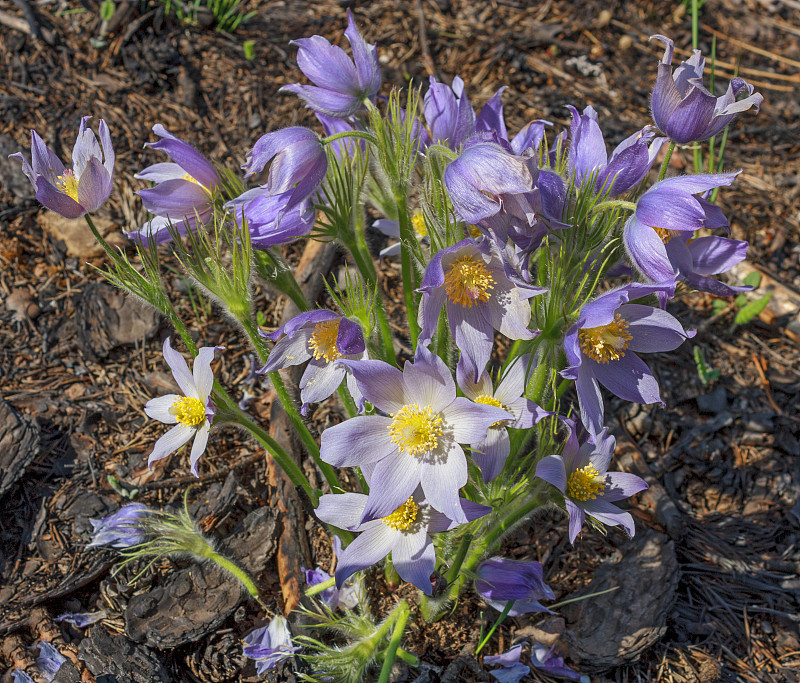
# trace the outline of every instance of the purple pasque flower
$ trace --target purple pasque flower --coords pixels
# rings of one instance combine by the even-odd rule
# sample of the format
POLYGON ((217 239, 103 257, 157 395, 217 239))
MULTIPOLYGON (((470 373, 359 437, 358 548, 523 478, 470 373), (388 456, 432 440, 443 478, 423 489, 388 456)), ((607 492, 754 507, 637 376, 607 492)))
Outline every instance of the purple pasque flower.
POLYGON ((696 333, 684 329, 675 317, 660 309, 645 305, 627 303, 631 300, 654 294, 670 297, 674 294, 675 278, 670 282, 651 285, 632 283, 605 293, 584 305, 577 321, 565 335, 564 346, 569 366, 561 373, 564 378, 574 379, 579 402, 581 420, 591 434, 598 434, 603 427, 603 405, 599 383, 624 400, 643 404, 662 403, 657 382, 647 366, 636 353, 672 351, 696 333))
POLYGON ((468 521, 457 493, 468 481, 467 459, 459 443, 476 443, 484 438, 490 425, 500 420, 512 419, 511 414, 494 406, 476 403, 456 395, 456 385, 446 364, 420 344, 415 361, 406 363, 402 371, 382 361, 340 361, 353 375, 365 399, 384 414, 352 418, 322 432, 320 451, 322 460, 337 467, 374 465, 369 496, 359 521, 364 522, 386 517, 402 506, 420 485, 427 501, 433 508, 458 524, 468 521))
POLYGON ((294 646, 286 618, 278 615, 266 626, 254 630, 242 639, 244 656, 255 661, 256 670, 259 675, 276 667, 278 663, 292 656, 294 652, 300 650, 302 646, 294 646))
POLYGON ((86 613, 69 613, 63 614, 54 619, 54 622, 64 622, 68 623, 74 627, 82 629, 92 624, 105 619, 108 615, 103 609, 96 612, 86 613))
POLYGON ((289 193, 284 206, 285 211, 306 203, 322 182, 327 171, 328 163, 324 147, 319 137, 312 130, 301 127, 290 127, 262 135, 247 154, 245 163, 242 167, 246 177, 259 173, 272 161, 263 190, 270 195, 289 193))
POLYGON ((109 545, 115 548, 126 548, 141 544, 146 538, 139 525, 139 521, 150 513, 149 507, 139 503, 132 503, 124 506, 115 513, 100 520, 90 519, 93 529, 92 541, 86 547, 94 547, 109 545))
POLYGON ((137 231, 125 232, 129 239, 145 242, 151 237, 158 244, 171 241, 170 224, 181 235, 210 219, 214 211, 213 196, 220 183, 219 177, 210 161, 196 148, 172 134, 162 124, 155 124, 152 131, 163 139, 153 143, 145 143, 146 147, 165 152, 172 161, 156 163, 135 174, 135 178, 155 183, 154 187, 146 188, 138 191, 144 206, 154 217, 137 231))
MULTIPOLYGON (((343 582, 339 589, 335 585, 319 594, 320 599, 332 610, 340 606, 349 609, 353 609, 365 599, 362 582, 351 577, 343 582)), ((325 571, 318 567, 312 570, 303 569, 308 586, 313 586, 330 580, 331 576, 325 571)), ((334 557, 336 561, 342 556, 343 550, 341 540, 338 536, 333 536, 333 545, 334 557)))
POLYGON ((348 8, 348 26, 345 32, 353 53, 352 62, 341 48, 333 45, 325 38, 318 35, 296 40, 289 43, 298 47, 297 62, 300 69, 315 85, 295 84, 284 86, 279 90, 293 92, 299 96, 314 110, 335 118, 347 118, 356 113, 367 100, 373 100, 380 86, 381 80, 376 48, 365 41, 356 27, 352 14, 348 8))
POLYGON ((458 218, 467 223, 474 224, 498 213, 502 208, 505 196, 532 192, 534 179, 530 169, 530 159, 513 154, 499 143, 485 140, 482 136, 476 136, 468 140, 460 156, 449 164, 445 170, 445 183, 458 218))
POLYGON ((513 415, 513 419, 496 423, 489 427, 486 438, 470 445, 472 458, 480 468, 484 479, 488 483, 501 473, 510 452, 509 428, 520 429, 530 429, 543 418, 551 414, 523 396, 526 386, 526 381, 531 357, 527 354, 514 359, 495 390, 491 376, 484 370, 476 383, 471 372, 466 372, 464 364, 459 363, 457 369, 458 385, 466 397, 476 402, 494 406, 504 409, 513 415))
POLYGON ((532 612, 548 612, 539 600, 546 599, 552 600, 555 596, 551 588, 544 582, 542 564, 534 561, 520 561, 497 557, 493 557, 483 562, 479 567, 476 574, 476 591, 490 606, 502 612, 509 601, 515 601, 508 614, 514 616, 532 612))
POLYGON ((464 90, 464 81, 458 76, 454 77, 452 86, 440 83, 431 75, 429 88, 423 99, 423 114, 430 132, 431 141, 445 144, 454 149, 458 149, 465 140, 475 132, 476 122, 476 117, 467 95, 464 90))
MULTIPOLYGON (((580 674, 564 664, 564 658, 555 652, 555 645, 549 648, 535 641, 534 641, 531 654, 531 663, 536 667, 545 671, 551 675, 563 677, 572 680, 585 680, 580 674)), ((586 678, 587 683, 589 679, 586 678)))
MULTIPOLYGON (((336 584, 339 588, 352 574, 375 564, 391 552, 393 565, 402 579, 413 584, 428 595, 432 593, 431 575, 435 568, 435 550, 430 534, 450 530, 461 524, 435 509, 426 498, 421 486, 416 486, 410 495, 387 515, 366 521, 369 496, 353 493, 323 495, 315 512, 319 519, 334 526, 362 533, 340 555, 336 571, 336 584)), ((491 512, 491 508, 459 498, 459 510, 463 509, 464 524, 491 512)), ((368 464, 366 473, 372 492, 378 484, 377 467, 373 470, 368 464)))
POLYGON ((34 187, 36 200, 47 208, 69 219, 74 219, 96 210, 107 200, 112 188, 115 157, 107 124, 101 119, 99 125, 100 144, 91 129, 87 128, 87 121, 92 117, 86 116, 81 118, 78 134, 72 152, 72 169, 66 169, 56 154, 47 147, 37 132, 31 129, 31 164, 20 151, 8 156, 22 161, 22 170, 34 187))
POLYGON ((263 186, 246 191, 238 197, 226 203, 225 208, 233 211, 236 222, 246 221, 252 247, 258 249, 266 249, 276 246, 289 243, 310 233, 315 223, 315 212, 309 207, 300 204, 286 210, 292 194, 292 189, 276 195, 271 194, 263 186))
POLYGON ((213 383, 213 373, 211 367, 215 351, 225 347, 200 347, 191 373, 183 356, 172 348, 169 336, 163 344, 163 355, 172 372, 174 378, 184 395, 170 394, 149 400, 145 407, 145 413, 150 417, 166 424, 176 424, 157 441, 148 460, 149 468, 156 461, 166 457, 194 438, 190 456, 190 465, 192 474, 198 476, 197 464, 206 447, 215 409, 211 399, 211 394, 213 383))
POLYGON ((544 293, 547 289, 533 286, 523 280, 496 248, 486 241, 478 243, 470 238, 437 252, 428 264, 419 290, 424 294, 419 311, 419 320, 421 327, 420 344, 430 341, 436 328, 441 308, 445 306, 449 324, 466 370, 472 373, 475 382, 489 361, 493 343, 493 329, 512 339, 533 339, 538 333, 527 328, 531 317, 529 298, 544 293))
POLYGON ((507 652, 491 656, 485 656, 483 660, 485 664, 492 665, 500 665, 502 669, 494 670, 489 672, 492 677, 500 683, 518 683, 526 676, 530 674, 530 667, 520 662, 520 657, 522 650, 522 642, 510 648, 507 652))
POLYGON ((666 138, 660 137, 654 138, 655 133, 649 126, 625 139, 608 157, 603 134, 599 126, 597 113, 592 106, 587 106, 581 115, 574 106, 568 106, 573 118, 570 129, 571 144, 569 154, 569 164, 579 186, 588 178, 593 176, 595 192, 607 192, 612 197, 621 195, 638 185, 646 176, 656 159, 658 153, 666 138))
POLYGON ((704 59, 699 50, 694 50, 692 56, 673 71, 671 66, 673 57, 674 44, 672 40, 662 35, 653 35, 650 39, 657 39, 665 45, 664 55, 658 66, 658 73, 651 99, 651 112, 657 127, 675 142, 681 144, 705 140, 719 133, 740 113, 754 107, 757 114, 764 97, 755 92, 752 85, 738 77, 731 80, 724 95, 717 97, 703 86, 704 59))
POLYGON ((510 142, 510 146, 513 152, 518 155, 522 155, 525 151, 531 149, 536 152, 543 140, 546 126, 552 126, 552 122, 544 120, 535 120, 525 125, 510 142))
POLYGON ((67 660, 52 644, 43 640, 37 643, 39 650, 39 654, 35 659, 36 666, 38 667, 42 677, 47 681, 52 681, 55 677, 61 667, 67 660))
POLYGON ((301 413, 306 416, 309 404, 323 401, 335 391, 346 377, 348 390, 358 406, 359 412, 363 411, 364 399, 355 380, 347 371, 346 367, 336 362, 342 359, 356 361, 362 361, 368 357, 362 328, 359 324, 330 310, 318 309, 300 314, 272 333, 262 335, 276 342, 265 365, 259 370, 259 374, 272 372, 309 361, 299 384, 302 404, 301 413))
POLYGON ((564 420, 569 428, 562 455, 546 455, 537 465, 536 476, 555 486, 564 496, 565 505, 569 516, 569 539, 573 543, 581 530, 587 514, 599 522, 612 526, 621 525, 631 537, 635 534, 635 528, 632 515, 621 510, 613 504, 648 488, 647 483, 639 477, 628 473, 608 471, 616 444, 614 437, 608 434, 607 427, 581 444, 576 434, 575 424, 570 420, 564 420))

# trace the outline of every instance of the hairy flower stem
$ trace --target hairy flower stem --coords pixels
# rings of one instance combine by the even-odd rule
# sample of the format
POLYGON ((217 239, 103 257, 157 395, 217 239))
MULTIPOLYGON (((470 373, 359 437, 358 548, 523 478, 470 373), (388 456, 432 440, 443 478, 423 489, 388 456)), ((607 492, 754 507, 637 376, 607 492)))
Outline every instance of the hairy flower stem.
POLYGON ((445 577, 448 583, 449 584, 454 582, 459 573, 460 570, 471 544, 473 538, 473 534, 466 534, 461 540, 461 541, 454 557, 452 564, 445 577))
POLYGON ((210 546, 204 545, 205 550, 201 551, 201 555, 207 559, 213 562, 223 569, 231 574, 241 582, 249 593, 258 603, 262 608, 267 609, 260 596, 259 590, 248 573, 237 565, 231 560, 216 552, 210 546))
POLYGON ((333 134, 322 139, 321 142, 324 146, 339 139, 352 138, 358 138, 366 140, 371 143, 377 146, 377 139, 372 135, 366 132, 352 130, 354 131, 345 131, 333 134))
POLYGON ((278 253, 272 250, 255 250, 255 263, 258 274, 282 293, 289 297, 302 313, 309 310, 311 306, 295 278, 290 267, 278 253))
POLYGON ((413 267, 411 256, 411 245, 416 243, 416 239, 408 209, 407 197, 405 193, 395 192, 395 199, 397 207, 400 232, 401 252, 401 269, 403 281, 404 298, 406 306, 413 349, 416 350, 417 342, 420 331, 417 315, 417 302, 414 292, 415 287, 413 267))
POLYGON ((388 683, 397 653, 405 628, 409 615, 409 608, 407 603, 403 600, 398 605, 393 614, 395 615, 392 634, 385 656, 378 683, 388 683))
POLYGON ((664 179, 673 152, 675 147, 675 142, 670 139, 670 142, 661 165, 658 177, 657 182, 659 182, 664 179))

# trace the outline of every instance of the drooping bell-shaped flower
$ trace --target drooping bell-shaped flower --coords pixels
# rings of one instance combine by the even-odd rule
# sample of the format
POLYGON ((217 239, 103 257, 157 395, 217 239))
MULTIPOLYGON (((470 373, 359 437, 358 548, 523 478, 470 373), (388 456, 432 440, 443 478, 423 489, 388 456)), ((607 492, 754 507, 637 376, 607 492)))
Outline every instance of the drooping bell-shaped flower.
POLYGON ((344 34, 349 40, 353 55, 352 61, 340 47, 331 44, 326 38, 318 35, 292 41, 291 44, 298 47, 297 62, 301 70, 315 85, 295 84, 284 86, 280 90, 295 93, 305 101, 308 107, 331 117, 346 118, 356 113, 367 100, 373 100, 380 86, 381 79, 376 47, 367 43, 357 29, 352 14, 348 8, 348 26, 344 34))
POLYGON ((72 169, 66 169, 58 156, 47 147, 36 131, 31 130, 31 164, 21 152, 10 154, 8 158, 18 158, 22 163, 22 170, 34 187, 36 200, 47 208, 69 219, 74 219, 96 210, 107 200, 112 188, 115 156, 106 122, 101 119, 99 125, 100 144, 91 129, 87 128, 87 121, 92 117, 84 116, 81 120, 78 134, 72 152, 72 169))
POLYGON ((439 82, 431 75, 429 88, 423 99, 423 114, 430 132, 431 141, 445 144, 454 149, 458 149, 463 142, 475 132, 476 117, 468 97, 464 90, 464 82, 458 75, 454 78, 451 86, 439 82))
POLYGON ((699 50, 694 50, 691 58, 684 62, 673 71, 672 64, 674 45, 672 40, 662 35, 655 35, 651 37, 665 44, 664 56, 658 66, 658 73, 651 99, 651 108, 653 119, 660 130, 675 142, 681 144, 705 140, 719 133, 741 113, 753 107, 758 112, 763 99, 759 93, 755 93, 752 85, 738 77, 731 80, 725 94, 719 97, 708 91, 703 84, 704 59, 699 50))
POLYGON ((115 513, 100 520, 90 519, 93 529, 92 540, 87 547, 95 547, 107 545, 117 548, 125 548, 137 545, 145 540, 145 536, 138 525, 139 521, 151 512, 146 505, 138 503, 131 503, 122 507, 115 513))
POLYGON ((291 190, 275 195, 270 194, 265 188, 259 187, 247 191, 238 197, 225 204, 225 208, 233 211, 236 222, 246 221, 252 247, 256 249, 267 249, 271 247, 289 243, 310 233, 314 226, 315 212, 309 207, 298 205, 287 210, 287 206, 292 194, 291 190))
POLYGON ((475 588, 479 595, 490 605, 499 611, 503 611, 510 600, 515 602, 507 614, 517 616, 525 613, 549 611, 539 602, 544 599, 553 600, 555 596, 552 590, 544 581, 542 564, 535 561, 521 561, 498 557, 492 557, 483 562, 477 570, 475 588))
POLYGON ((300 650, 302 646, 294 646, 286 618, 278 614, 267 626, 253 630, 242 639, 244 657, 254 660, 257 674, 262 674, 269 670, 273 669, 282 661, 292 656, 296 651, 300 650))

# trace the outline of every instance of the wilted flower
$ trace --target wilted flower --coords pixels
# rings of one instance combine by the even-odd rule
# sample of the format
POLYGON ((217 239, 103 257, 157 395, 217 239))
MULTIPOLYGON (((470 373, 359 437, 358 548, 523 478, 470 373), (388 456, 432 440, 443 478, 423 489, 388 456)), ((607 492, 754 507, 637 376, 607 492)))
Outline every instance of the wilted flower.
MULTIPOLYGON (((413 584, 427 594, 433 593, 430 577, 435 568, 435 549, 429 533, 448 531, 460 524, 433 508, 426 499, 421 487, 417 486, 411 496, 389 514, 378 519, 362 522, 369 502, 367 496, 355 493, 333 494, 323 495, 315 512, 319 519, 334 526, 363 533, 344 550, 339 558, 336 573, 336 585, 341 586, 352 574, 375 564, 391 552, 393 565, 402 579, 413 584)), ((471 521, 488 513, 492 509, 460 498, 459 508, 463 507, 464 521, 471 521)), ((371 490, 375 490, 376 483, 374 471, 369 481, 371 490)))
POLYGON ((483 439, 490 425, 499 420, 511 419, 511 414, 494 406, 475 403, 464 397, 456 397, 456 387, 447 365, 420 344, 414 364, 406 361, 403 372, 382 361, 341 361, 353 374, 364 397, 387 416, 375 415, 352 418, 323 432, 320 449, 321 459, 335 466, 374 466, 369 497, 359 521, 364 522, 385 517, 402 507, 420 484, 428 504, 455 522, 465 523, 467 519, 458 495, 459 489, 468 482, 467 460, 459 443, 474 443, 483 439))
POLYGON ((132 503, 124 506, 115 513, 100 520, 90 519, 93 529, 93 535, 88 547, 95 547, 105 545, 109 545, 116 548, 126 548, 141 544, 146 538, 139 525, 139 521, 150 513, 149 508, 145 505, 137 503, 132 503))
POLYGON ((190 459, 191 473, 198 477, 197 464, 206 447, 215 409, 210 397, 213 384, 213 376, 211 365, 215 351, 223 347, 201 347, 194 361, 194 368, 192 373, 183 357, 171 347, 169 337, 163 344, 163 355, 172 372, 174 378, 184 395, 171 394, 150 400, 145 407, 145 414, 166 424, 177 424, 157 441, 148 460, 148 466, 172 453, 194 438, 190 459))
POLYGON ((739 77, 732 79, 725 94, 719 98, 705 88, 702 81, 705 62, 699 50, 694 50, 692 56, 673 71, 671 67, 674 47, 673 41, 662 35, 655 35, 651 37, 665 44, 664 56, 658 66, 658 73, 651 100, 652 117, 659 129, 677 143, 683 144, 707 139, 722 131, 738 114, 752 108, 758 112, 763 99, 761 95, 753 92, 754 87, 739 77))
POLYGON ((19 668, 13 670, 11 675, 13 683, 35 683, 33 679, 26 672, 19 668))
POLYGON ((292 640, 287 621, 285 617, 278 615, 267 626, 256 629, 243 638, 243 653, 247 658, 255 660, 256 671, 259 675, 276 667, 279 662, 293 655, 293 653, 301 649, 301 646, 294 646, 292 640))
POLYGON ((482 562, 477 571, 476 590, 487 603, 499 611, 503 611, 509 601, 515 601, 508 614, 514 616, 531 612, 549 611, 539 601, 543 599, 554 599, 554 593, 544 581, 542 564, 534 561, 518 561, 498 557, 494 557, 482 562))
POLYGON ((344 366, 337 363, 340 359, 359 361, 367 358, 366 346, 362 329, 359 324, 331 311, 322 309, 301 313, 273 333, 263 335, 276 342, 264 367, 259 370, 260 374, 271 372, 310 361, 299 383, 303 414, 306 414, 309 404, 325 400, 338 388, 347 375, 347 388, 358 405, 359 410, 363 410, 364 400, 357 384, 344 366))
POLYGON ((55 622, 66 622, 77 628, 84 628, 90 625, 106 618, 107 614, 105 611, 101 610, 100 611, 88 613, 71 613, 63 614, 54 619, 55 622))
POLYGON ((511 339, 532 339, 538 333, 527 328, 531 318, 530 298, 545 292, 545 288, 533 286, 523 280, 488 242, 477 244, 474 240, 466 239, 437 253, 428 264, 419 290, 424 294, 419 311, 419 320, 421 327, 420 344, 428 343, 435 332, 442 306, 446 307, 448 322, 466 370, 471 373, 476 381, 490 358, 495 329, 511 339))
POLYGON ((91 129, 87 128, 86 123, 92 117, 86 116, 81 119, 78 135, 72 151, 72 169, 66 169, 56 154, 47 147, 36 131, 31 130, 31 163, 19 152, 8 156, 22 161, 22 170, 33 186, 36 198, 43 206, 69 219, 74 219, 96 210, 107 200, 112 188, 115 156, 106 122, 101 119, 99 125, 100 145, 91 129))
POLYGON ((587 514, 601 523, 613 526, 622 525, 632 537, 636 531, 631 514, 621 510, 613 504, 648 488, 647 482, 635 475, 621 472, 608 472, 616 443, 606 428, 580 445, 574 423, 566 421, 568 426, 568 435, 562 455, 547 455, 537 465, 536 476, 555 486, 563 495, 569 518, 569 532, 570 542, 574 542, 581 530, 587 514))
POLYGON ((310 233, 313 228, 315 220, 315 212, 302 204, 288 210, 287 206, 292 194, 292 189, 277 195, 272 195, 264 188, 259 187, 248 191, 226 204, 224 208, 233 209, 234 217, 238 224, 244 217, 250 237, 252 247, 256 249, 266 249, 291 242, 310 233))
POLYGON ((500 683, 519 683, 519 681, 530 673, 530 667, 520 662, 520 657, 522 650, 522 643, 515 645, 506 652, 498 655, 484 657, 484 663, 490 665, 501 665, 502 669, 494 670, 489 672, 492 677, 500 683))
POLYGON ((584 305, 577 321, 566 334, 564 344, 568 365, 561 373, 563 377, 574 380, 579 402, 581 420, 591 434, 598 434, 603 427, 603 404, 598 382, 624 400, 645 404, 657 402, 663 404, 656 379, 636 352, 650 353, 675 350, 685 340, 694 336, 695 331, 686 331, 674 317, 662 310, 645 305, 626 303, 633 299, 661 293, 669 297, 674 293, 675 279, 671 282, 652 285, 632 283, 605 293, 584 305))
POLYGON ((525 389, 530 358, 527 354, 514 360, 506 372, 497 388, 494 389, 492 379, 488 372, 483 371, 478 381, 474 381, 472 374, 464 371, 464 364, 459 364, 457 368, 458 385, 464 393, 466 397, 476 402, 496 406, 505 410, 513 415, 515 419, 499 422, 491 425, 484 440, 471 445, 471 457, 480 468, 486 482, 490 481, 500 474, 510 452, 509 428, 518 429, 530 429, 544 417, 552 414, 523 396, 525 389))
POLYGON ((344 51, 319 35, 296 40, 289 43, 298 47, 297 62, 300 70, 316 85, 312 86, 297 84, 282 86, 281 91, 294 92, 303 99, 310 108, 332 117, 346 118, 356 113, 366 101, 374 98, 380 86, 381 79, 376 47, 367 43, 356 28, 352 14, 348 8, 348 26, 345 32, 352 49, 353 61, 349 59, 344 51))
POLYGON ((43 678, 47 681, 52 681, 55 677, 61 667, 67 660, 60 652, 47 641, 39 641, 37 645, 39 649, 39 655, 36 657, 35 662, 41 673, 43 678))
POLYGON ((573 680, 579 680, 589 682, 588 677, 584 677, 580 674, 564 664, 564 658, 555 652, 555 645, 549 648, 537 642, 534 642, 531 654, 531 662, 534 666, 543 670, 551 675, 564 677, 573 680))
POLYGON ((592 106, 587 106, 581 115, 573 106, 568 106, 573 117, 570 129, 571 145, 569 155, 569 164, 579 186, 594 173, 594 192, 603 192, 611 188, 608 196, 618 196, 632 189, 642 181, 652 166, 660 149, 666 138, 655 138, 651 127, 647 127, 627 138, 617 146, 609 158, 607 154, 604 138, 598 122, 597 113, 592 106))
POLYGON ((146 143, 146 147, 165 152, 173 161, 152 164, 133 177, 156 183, 154 187, 138 190, 144 206, 154 217, 137 231, 126 232, 126 237, 143 242, 152 237, 157 244, 171 241, 170 224, 181 235, 196 228, 197 222, 206 223, 214 213, 213 195, 221 180, 209 160, 191 145, 170 133, 160 124, 155 124, 152 131, 163 139, 153 143, 146 143))
POLYGON ((319 137, 312 130, 301 127, 290 127, 262 135, 247 154, 245 163, 242 167, 245 171, 245 176, 249 177, 264 170, 267 164, 272 161, 268 174, 267 181, 263 188, 270 195, 278 195, 288 193, 284 206, 284 211, 288 211, 299 205, 304 205, 322 182, 327 171, 328 161, 323 145, 319 137))

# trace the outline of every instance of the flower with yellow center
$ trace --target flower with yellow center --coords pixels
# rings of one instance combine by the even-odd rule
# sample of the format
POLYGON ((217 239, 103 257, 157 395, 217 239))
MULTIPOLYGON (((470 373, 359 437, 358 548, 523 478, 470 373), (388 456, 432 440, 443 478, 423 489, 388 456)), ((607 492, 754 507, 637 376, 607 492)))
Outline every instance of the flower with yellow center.
POLYGON ((679 231, 662 228, 657 227, 653 226, 653 229, 662 241, 665 244, 669 243, 673 238, 679 235, 679 231))
POLYGON ((589 464, 581 468, 575 470, 569 477, 567 481, 567 495, 575 501, 584 501, 596 499, 598 494, 602 493, 605 487, 606 476, 600 474, 593 464, 589 464))
POLYGON ((318 360, 322 358, 329 363, 343 357, 337 347, 337 342, 341 318, 337 318, 332 320, 327 320, 317 323, 311 336, 308 343, 310 352, 314 358, 318 360))
MULTIPOLYGON (((481 394, 474 399, 475 403, 480 403, 497 407, 502 409, 508 411, 508 408, 502 404, 499 400, 492 396, 485 394, 481 394)), ((502 420, 492 424, 491 427, 495 427, 502 426, 507 420, 502 420)))
POLYGON ((419 512, 419 507, 414 500, 412 495, 407 501, 388 516, 382 518, 382 522, 389 527, 393 529, 403 531, 407 530, 416 522, 419 512))
POLYGON ((488 302, 491 296, 491 292, 496 282, 481 256, 466 254, 455 259, 449 266, 444 277, 444 286, 448 297, 451 302, 469 308, 475 305, 477 301, 488 302))
POLYGON ((187 426, 194 427, 202 423, 206 418, 206 410, 204 404, 198 399, 193 397, 185 396, 174 399, 176 400, 172 403, 171 409, 178 423, 187 426))
POLYGON ((392 442, 396 444, 401 452, 416 456, 421 456, 436 449, 442 434, 443 418, 439 415, 434 413, 430 405, 422 408, 417 404, 407 404, 402 407, 400 411, 393 415, 389 430, 392 442))
POLYGON ((633 337, 628 330, 629 324, 618 312, 611 323, 597 327, 580 329, 578 334, 581 351, 590 358, 601 364, 606 364, 612 360, 616 361, 623 357, 628 346, 633 337))
POLYGON ((56 178, 55 185, 58 190, 72 199, 77 202, 78 200, 78 180, 72 171, 67 170, 61 175, 56 178))

